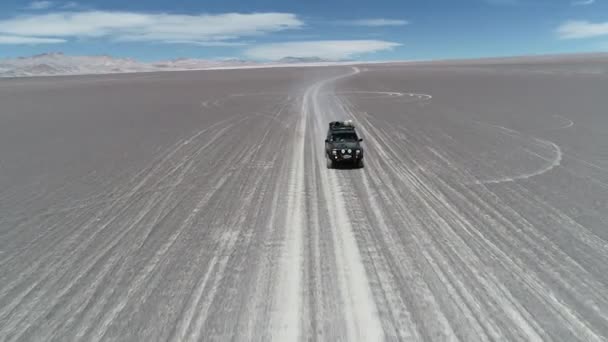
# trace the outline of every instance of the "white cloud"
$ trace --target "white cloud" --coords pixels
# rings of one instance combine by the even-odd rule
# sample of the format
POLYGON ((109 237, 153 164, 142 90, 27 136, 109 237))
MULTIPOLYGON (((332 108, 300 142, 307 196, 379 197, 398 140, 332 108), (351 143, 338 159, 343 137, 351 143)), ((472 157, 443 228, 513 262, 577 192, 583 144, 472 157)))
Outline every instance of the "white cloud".
POLYGON ((246 36, 254 36, 272 32, 298 28, 304 24, 295 15, 288 13, 253 13, 249 14, 231 13, 208 15, 153 14, 129 12, 85 11, 81 12, 62 12, 16 17, 0 21, 0 33, 36 37, 77 37, 104 37, 124 41, 217 41, 233 39, 246 36))
POLYGON ((601 36, 608 35, 608 22, 598 23, 593 23, 586 21, 569 21, 564 23, 557 28, 557 33, 560 38, 565 39, 575 39, 597 37, 601 36))
POLYGON ((31 37, 23 36, 12 36, 0 35, 0 44, 5 45, 22 45, 47 44, 51 44, 64 43, 66 39, 50 38, 31 37))
POLYGON ((577 1, 572 1, 571 5, 572 4, 574 6, 586 6, 594 4, 597 1, 593 0, 575 0, 577 1))
POLYGON ((363 26, 371 27, 392 26, 402 26, 410 24, 407 20, 394 19, 376 18, 371 19, 361 19, 357 20, 339 21, 336 23, 344 25, 363 26))
POLYGON ((30 3, 29 3, 26 9, 33 10, 42 10, 50 8, 55 4, 51 1, 34 1, 30 3))
POLYGON ((207 41, 185 40, 168 40, 163 43, 174 44, 184 44, 201 46, 208 47, 227 47, 244 46, 249 44, 247 42, 239 41, 234 42, 232 41, 207 41))
POLYGON ((251 58, 267 60, 277 60, 286 57, 296 57, 300 58, 309 57, 317 57, 334 60, 346 59, 354 57, 358 55, 385 50, 390 50, 402 44, 378 40, 325 40, 323 41, 313 41, 291 42, 264 44, 249 48, 245 51, 245 55, 251 58))

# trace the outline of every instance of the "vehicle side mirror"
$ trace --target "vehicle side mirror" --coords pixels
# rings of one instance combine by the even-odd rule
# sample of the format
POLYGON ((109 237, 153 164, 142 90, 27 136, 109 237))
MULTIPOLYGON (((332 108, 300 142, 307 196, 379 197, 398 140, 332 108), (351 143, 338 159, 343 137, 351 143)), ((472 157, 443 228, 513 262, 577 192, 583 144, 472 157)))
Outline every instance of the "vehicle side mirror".
POLYGON ((325 143, 329 143, 329 139, 325 139, 325 143))
POLYGON ((364 140, 361 138, 359 138, 358 141, 361 142, 364 140))

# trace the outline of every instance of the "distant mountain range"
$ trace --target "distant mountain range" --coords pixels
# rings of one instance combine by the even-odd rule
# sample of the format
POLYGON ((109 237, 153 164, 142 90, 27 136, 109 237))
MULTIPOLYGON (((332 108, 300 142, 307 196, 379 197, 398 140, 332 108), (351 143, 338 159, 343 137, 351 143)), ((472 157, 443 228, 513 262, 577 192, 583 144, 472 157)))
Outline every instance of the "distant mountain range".
POLYGON ((325 64, 334 62, 318 58, 309 58, 287 57, 275 62, 259 62, 236 59, 212 60, 185 58, 147 63, 127 58, 118 58, 106 55, 94 56, 74 56, 66 55, 60 52, 53 52, 32 56, 7 59, 0 59, 0 77, 17 77, 63 75, 124 73, 177 70, 227 69, 232 68, 263 67, 304 64, 325 64))
POLYGON ((318 57, 285 57, 277 61, 279 63, 318 63, 337 62, 346 62, 344 61, 339 61, 323 59, 318 57))

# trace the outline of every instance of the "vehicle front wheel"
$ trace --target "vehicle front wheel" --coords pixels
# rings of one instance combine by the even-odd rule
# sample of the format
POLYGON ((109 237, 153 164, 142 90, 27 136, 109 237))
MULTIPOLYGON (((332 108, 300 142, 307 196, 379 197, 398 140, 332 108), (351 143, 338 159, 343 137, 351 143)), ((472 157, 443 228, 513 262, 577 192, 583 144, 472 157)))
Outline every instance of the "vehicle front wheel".
POLYGON ((333 169, 334 167, 334 163, 328 156, 326 159, 326 163, 327 169, 333 169))
POLYGON ((357 161, 357 168, 363 168, 364 166, 364 164, 363 159, 361 159, 357 161))

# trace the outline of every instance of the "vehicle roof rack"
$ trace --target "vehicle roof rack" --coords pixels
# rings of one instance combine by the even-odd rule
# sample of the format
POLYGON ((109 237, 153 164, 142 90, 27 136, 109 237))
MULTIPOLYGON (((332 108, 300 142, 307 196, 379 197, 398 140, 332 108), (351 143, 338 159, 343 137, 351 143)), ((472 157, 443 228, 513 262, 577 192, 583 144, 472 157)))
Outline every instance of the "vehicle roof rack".
POLYGON ((348 120, 346 121, 334 121, 329 123, 329 128, 332 130, 351 130, 355 128, 355 126, 352 120, 348 120))

